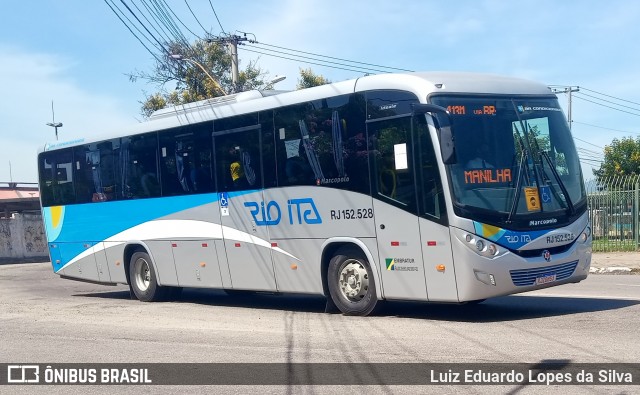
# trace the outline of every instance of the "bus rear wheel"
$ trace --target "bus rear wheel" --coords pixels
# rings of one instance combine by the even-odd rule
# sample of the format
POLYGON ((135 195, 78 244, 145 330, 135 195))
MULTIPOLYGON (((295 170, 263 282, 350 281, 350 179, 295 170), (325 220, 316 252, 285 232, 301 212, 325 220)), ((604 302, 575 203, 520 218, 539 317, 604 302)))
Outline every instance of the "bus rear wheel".
POLYGON ((157 276, 149 255, 145 252, 138 251, 133 254, 131 258, 129 267, 130 281, 130 286, 137 299, 146 302, 159 301, 165 299, 168 294, 168 289, 164 287, 159 286, 157 282, 157 276))
POLYGON ((349 247, 339 249, 329 262, 328 273, 328 285, 330 296, 335 304, 342 313, 346 315, 350 315, 365 316, 373 312, 377 304, 376 287, 371 268, 365 256, 359 249, 349 247))

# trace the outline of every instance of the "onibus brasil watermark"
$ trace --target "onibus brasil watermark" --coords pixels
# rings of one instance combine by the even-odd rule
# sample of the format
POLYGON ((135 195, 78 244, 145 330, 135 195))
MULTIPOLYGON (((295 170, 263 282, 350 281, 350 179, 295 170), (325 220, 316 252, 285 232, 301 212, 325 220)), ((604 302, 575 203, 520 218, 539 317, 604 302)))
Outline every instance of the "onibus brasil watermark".
POLYGON ((28 363, 0 364, 0 385, 363 385, 525 385, 640 385, 640 363, 598 363, 544 362, 534 363, 144 363, 64 363, 32 364, 28 363))

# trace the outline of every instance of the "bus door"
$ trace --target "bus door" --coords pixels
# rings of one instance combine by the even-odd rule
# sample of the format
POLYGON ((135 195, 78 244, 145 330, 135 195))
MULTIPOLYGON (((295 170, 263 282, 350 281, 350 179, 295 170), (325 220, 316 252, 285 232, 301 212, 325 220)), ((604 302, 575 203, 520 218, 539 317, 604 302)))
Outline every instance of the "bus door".
POLYGON ((427 291, 425 281, 417 204, 417 200, 413 146, 411 135, 411 116, 397 116, 367 122, 367 127, 370 149, 373 204, 378 244, 383 293, 386 299, 404 299, 427 300, 427 291))
POLYGON ((260 150, 260 124, 227 130, 215 131, 213 137, 216 160, 216 179, 220 202, 221 218, 224 242, 231 282, 234 289, 275 291, 276 285, 272 262, 267 224, 269 216, 264 213, 271 207, 264 204, 260 150))
POLYGON ((418 192, 418 207, 420 219, 420 230, 424 267, 429 301, 453 301, 458 300, 449 229, 447 221, 444 193, 433 143, 423 114, 414 116, 413 130, 412 134, 416 143, 415 152, 416 175, 418 192))

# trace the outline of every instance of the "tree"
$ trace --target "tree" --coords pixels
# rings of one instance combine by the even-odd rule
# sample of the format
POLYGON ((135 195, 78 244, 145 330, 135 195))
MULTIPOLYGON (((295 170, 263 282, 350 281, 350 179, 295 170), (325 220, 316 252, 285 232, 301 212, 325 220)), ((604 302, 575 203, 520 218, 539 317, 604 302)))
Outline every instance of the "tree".
POLYGON ((161 109, 168 105, 178 105, 220 96, 226 93, 257 89, 265 86, 264 73, 257 65, 255 61, 250 62, 243 70, 239 70, 239 80, 237 86, 233 85, 231 75, 231 56, 222 44, 198 39, 195 43, 171 42, 166 45, 167 53, 157 56, 153 71, 149 73, 145 72, 136 72, 128 76, 134 81, 140 78, 152 83, 159 87, 160 91, 146 96, 141 107, 142 114, 147 117, 156 110, 161 109), (177 82, 176 89, 169 91, 165 90, 165 85, 173 81, 177 82), (206 74, 194 61, 207 70, 206 74), (177 59, 169 55, 178 55, 182 60, 177 59), (217 81, 213 82, 207 73, 217 81))
POLYGON ((605 146, 604 153, 605 158, 599 169, 592 171, 597 179, 601 180, 617 176, 621 176, 636 175, 640 174, 640 137, 634 139, 630 137, 625 137, 621 139, 613 139, 610 145, 605 146))
POLYGON ((314 73, 311 68, 305 69, 300 68, 300 78, 298 79, 298 83, 296 87, 299 90, 321 85, 330 84, 331 82, 323 76, 314 73))

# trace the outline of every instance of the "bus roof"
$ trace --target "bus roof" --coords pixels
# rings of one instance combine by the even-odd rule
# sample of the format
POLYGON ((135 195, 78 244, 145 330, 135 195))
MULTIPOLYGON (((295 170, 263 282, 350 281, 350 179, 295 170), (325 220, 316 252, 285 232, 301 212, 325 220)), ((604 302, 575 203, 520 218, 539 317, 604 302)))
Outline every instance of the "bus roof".
POLYGON ((554 95, 546 85, 524 79, 488 74, 465 72, 416 72, 414 73, 384 74, 366 76, 355 79, 294 91, 248 91, 163 109, 154 112, 147 120, 122 131, 106 135, 47 144, 39 150, 39 152, 94 142, 123 136, 139 134, 254 112, 341 95, 370 90, 403 90, 413 92, 422 100, 435 93, 464 94, 554 95))

